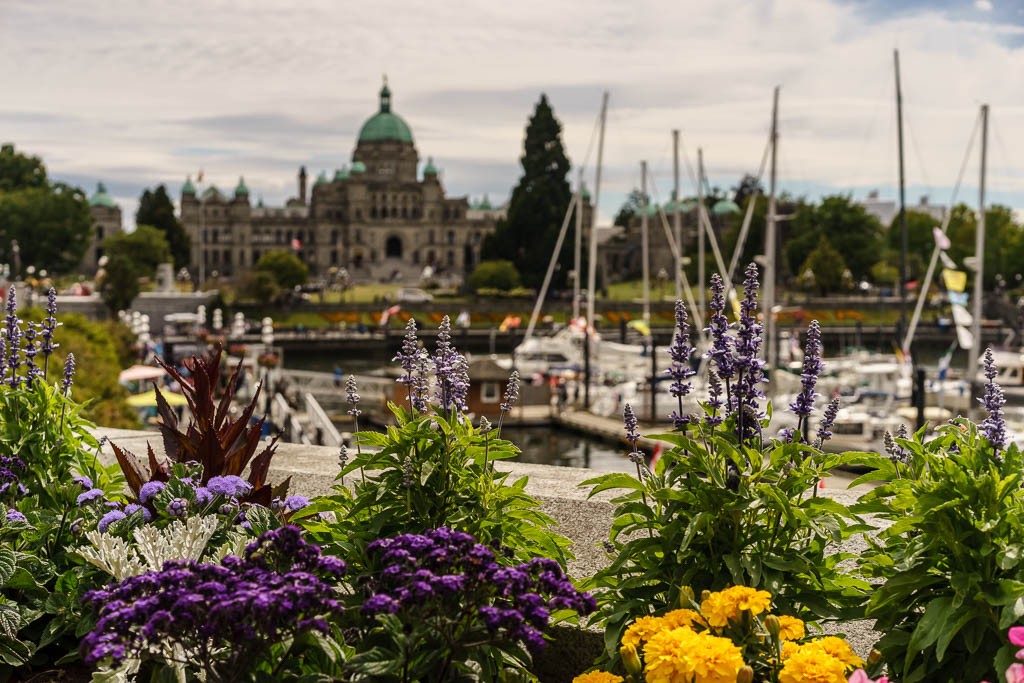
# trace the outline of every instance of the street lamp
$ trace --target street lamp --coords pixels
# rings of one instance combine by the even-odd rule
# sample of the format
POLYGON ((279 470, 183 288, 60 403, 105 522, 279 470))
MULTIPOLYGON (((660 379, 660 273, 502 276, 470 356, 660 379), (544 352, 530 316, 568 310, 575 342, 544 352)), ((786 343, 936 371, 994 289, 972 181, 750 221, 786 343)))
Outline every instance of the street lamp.
MULTIPOLYGON (((272 318, 268 317, 264 317, 261 322, 261 341, 263 345, 263 355, 268 356, 272 355, 274 338, 273 323, 272 318)), ((262 382, 265 398, 265 406, 264 415, 270 414, 271 404, 271 391, 267 385, 270 378, 270 366, 268 357, 267 362, 263 364, 264 370, 262 382)))

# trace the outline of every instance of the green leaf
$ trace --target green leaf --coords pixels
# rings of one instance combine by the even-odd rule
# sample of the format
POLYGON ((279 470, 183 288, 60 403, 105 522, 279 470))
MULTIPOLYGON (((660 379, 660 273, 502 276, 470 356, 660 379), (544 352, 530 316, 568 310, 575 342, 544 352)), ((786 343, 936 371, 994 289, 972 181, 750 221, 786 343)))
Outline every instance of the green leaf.
POLYGON ((5 586, 14 574, 17 567, 17 557, 14 551, 7 548, 0 548, 0 586, 5 586))
POLYGON ((8 603, 0 603, 0 631, 8 638, 12 639, 16 638, 20 623, 20 619, 19 612, 16 606, 8 603))
POLYGON ((950 621, 953 611, 951 597, 941 597, 934 599, 928 604, 922 617, 917 623, 909 642, 906 662, 908 667, 913 653, 927 648, 934 644, 940 636, 944 628, 950 621))

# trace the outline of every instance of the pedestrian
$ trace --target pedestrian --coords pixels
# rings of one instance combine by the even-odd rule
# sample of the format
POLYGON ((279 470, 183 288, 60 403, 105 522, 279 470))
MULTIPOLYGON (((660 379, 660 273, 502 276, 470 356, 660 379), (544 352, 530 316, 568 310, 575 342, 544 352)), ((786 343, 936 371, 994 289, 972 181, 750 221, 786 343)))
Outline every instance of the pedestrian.
POLYGON ((342 387, 344 383, 343 374, 342 368, 337 364, 335 364, 333 370, 334 380, 334 386, 338 388, 342 387))

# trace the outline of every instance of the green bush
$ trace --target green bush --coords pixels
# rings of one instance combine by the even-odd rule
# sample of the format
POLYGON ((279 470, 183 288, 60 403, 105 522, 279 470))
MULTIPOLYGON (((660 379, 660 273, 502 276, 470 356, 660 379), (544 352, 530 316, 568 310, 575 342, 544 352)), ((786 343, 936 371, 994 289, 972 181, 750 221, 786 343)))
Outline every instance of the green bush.
POLYGON ((520 274, 513 263, 507 260, 482 261, 469 276, 468 285, 472 291, 477 292, 482 289, 490 289, 504 291, 512 290, 520 286, 521 282, 520 274))

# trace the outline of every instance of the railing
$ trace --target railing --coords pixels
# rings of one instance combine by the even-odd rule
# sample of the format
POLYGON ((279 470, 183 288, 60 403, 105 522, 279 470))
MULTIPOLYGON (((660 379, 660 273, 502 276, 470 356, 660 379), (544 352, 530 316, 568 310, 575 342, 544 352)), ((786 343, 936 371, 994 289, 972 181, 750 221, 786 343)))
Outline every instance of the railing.
POLYGON ((304 392, 305 412, 310 428, 314 433, 313 442, 318 445, 339 447, 342 443, 342 437, 326 413, 311 392, 304 392))

